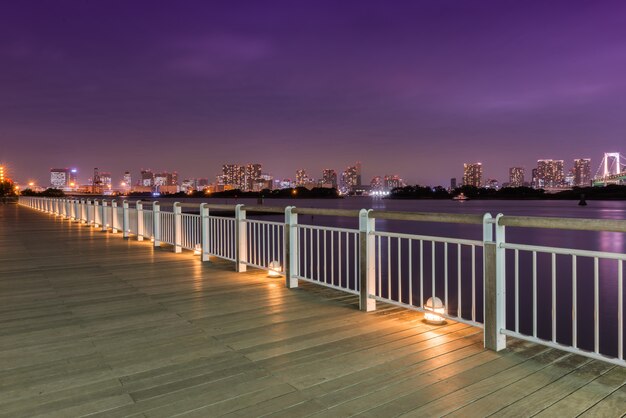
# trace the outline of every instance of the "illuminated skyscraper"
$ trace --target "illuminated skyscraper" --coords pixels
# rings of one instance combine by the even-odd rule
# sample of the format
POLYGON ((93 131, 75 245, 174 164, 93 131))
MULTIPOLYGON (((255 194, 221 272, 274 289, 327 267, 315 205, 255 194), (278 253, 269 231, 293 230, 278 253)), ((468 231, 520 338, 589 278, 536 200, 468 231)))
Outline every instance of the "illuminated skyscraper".
POLYGON ((322 184, 325 185, 331 184, 333 188, 337 189, 337 174, 335 170, 333 169, 324 169, 323 171, 322 180, 322 184))
POLYGON ((558 187, 563 186, 564 181, 563 160, 542 159, 537 161, 537 187, 558 187))
POLYGON ((373 177, 370 183, 370 190, 373 191, 382 191, 384 186, 383 180, 381 176, 376 176, 374 177, 373 177))
POLYGON ((342 174, 342 191, 345 193, 353 192, 357 188, 361 186, 361 163, 357 162, 354 166, 349 166, 342 174))
POLYGON ((251 191, 255 189, 255 183, 261 180, 262 172, 262 165, 258 163, 251 164, 247 164, 245 167, 245 191, 251 191))
POLYGON ((509 170, 509 186, 512 187, 519 187, 523 186, 524 183, 525 171, 523 167, 511 167, 509 170))
POLYGON ((469 186, 480 187, 482 184, 482 163, 465 163, 464 166, 463 183, 465 186, 469 186))
POLYGON ((390 191, 394 189, 395 188, 404 187, 405 185, 404 181, 397 175, 384 175, 383 187, 386 191, 390 191))
POLYGON ((65 168, 63 169, 50 169, 50 184, 52 188, 58 189, 62 190, 68 187, 70 183, 70 170, 65 168))
POLYGON ((245 190, 245 166, 240 166, 237 164, 225 164, 222 168, 222 180, 224 183, 225 188, 229 188, 236 189, 245 190))
POLYGON ((123 182, 126 188, 127 187, 131 187, 132 185, 132 179, 130 171, 125 171, 124 175, 123 176, 123 182))
POLYGON ((583 187, 590 186, 591 182, 591 159, 587 158, 581 159, 575 159, 574 162, 573 172, 574 176, 574 185, 576 186, 583 187))
POLYGON ((4 182, 5 180, 5 170, 3 165, 0 165, 0 182, 4 182))
POLYGON ((141 169, 141 186, 148 187, 154 186, 154 176, 153 172, 149 169, 145 170, 141 169))
POLYGON ((300 169, 296 171, 296 185, 299 186, 303 186, 310 181, 309 180, 309 179, 305 169, 300 169))

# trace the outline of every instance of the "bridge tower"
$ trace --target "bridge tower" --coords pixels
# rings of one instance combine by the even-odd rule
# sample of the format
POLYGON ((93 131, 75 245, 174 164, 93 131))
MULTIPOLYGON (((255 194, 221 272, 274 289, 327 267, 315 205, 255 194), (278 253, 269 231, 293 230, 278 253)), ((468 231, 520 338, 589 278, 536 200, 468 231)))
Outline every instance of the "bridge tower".
POLYGON ((603 158, 594 178, 594 185, 621 184, 626 177, 626 159, 618 152, 608 152, 604 154, 603 158))

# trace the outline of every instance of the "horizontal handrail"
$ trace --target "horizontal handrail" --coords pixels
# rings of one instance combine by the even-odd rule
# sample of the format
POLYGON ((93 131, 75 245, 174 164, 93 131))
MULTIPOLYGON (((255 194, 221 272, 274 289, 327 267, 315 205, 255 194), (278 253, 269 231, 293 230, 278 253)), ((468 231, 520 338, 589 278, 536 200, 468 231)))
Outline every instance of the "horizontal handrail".
POLYGON ((292 213, 304 215, 313 215, 330 216, 353 217, 359 217, 360 211, 358 210, 336 209, 310 208, 297 208, 292 209, 292 213))
POLYGON ((387 211, 373 210, 369 212, 369 218, 412 221, 429 222, 454 223, 465 224, 474 224, 479 225, 483 223, 483 215, 461 214, 437 213, 417 212, 387 211))
POLYGON ((256 206, 252 206, 244 205, 242 208, 243 210, 248 211, 267 213, 273 213, 284 214, 285 210, 285 207, 280 207, 262 206, 258 205, 256 206))
POLYGON ((626 232, 626 220, 597 219, 575 218, 539 217, 513 216, 501 216, 498 221, 498 225, 505 226, 531 228, 558 229, 573 230, 596 231, 619 232, 626 232))

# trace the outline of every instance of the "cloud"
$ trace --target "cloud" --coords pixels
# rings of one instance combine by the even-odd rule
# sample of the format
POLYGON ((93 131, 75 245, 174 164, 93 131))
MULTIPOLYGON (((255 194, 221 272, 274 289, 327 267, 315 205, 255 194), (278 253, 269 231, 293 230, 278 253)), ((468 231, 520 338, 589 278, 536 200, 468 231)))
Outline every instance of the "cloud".
POLYGON ((171 68, 195 75, 216 76, 235 70, 240 67, 269 57, 273 52, 273 48, 270 42, 263 39, 233 34, 221 33, 198 38, 179 40, 172 43, 173 56, 169 64, 171 68))

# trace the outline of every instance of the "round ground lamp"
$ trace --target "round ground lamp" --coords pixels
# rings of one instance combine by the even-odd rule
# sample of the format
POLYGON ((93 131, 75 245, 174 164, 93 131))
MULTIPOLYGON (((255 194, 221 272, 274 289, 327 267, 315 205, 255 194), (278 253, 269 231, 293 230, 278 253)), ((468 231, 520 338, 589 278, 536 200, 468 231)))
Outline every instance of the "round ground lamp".
POLYGON ((268 277, 272 277, 274 278, 279 277, 281 276, 280 271, 281 273, 281 266, 279 262, 274 260, 269 265, 268 277))
POLYGON ((424 318, 427 323, 436 325, 440 325, 445 323, 445 319, 442 315, 445 313, 445 309, 444 305, 439 297, 429 298, 424 306, 425 312, 424 318))

